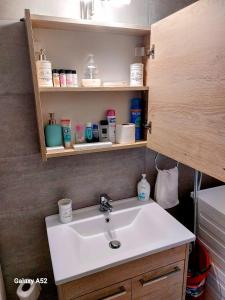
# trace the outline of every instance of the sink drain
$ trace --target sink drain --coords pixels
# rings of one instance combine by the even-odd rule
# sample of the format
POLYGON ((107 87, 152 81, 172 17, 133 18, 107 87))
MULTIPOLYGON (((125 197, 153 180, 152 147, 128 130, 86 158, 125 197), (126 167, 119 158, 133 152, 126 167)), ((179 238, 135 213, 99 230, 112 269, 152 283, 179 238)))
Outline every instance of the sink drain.
POLYGON ((121 244, 119 241, 115 240, 112 241, 111 240, 109 244, 110 248, 115 249, 116 249, 120 248, 121 244))

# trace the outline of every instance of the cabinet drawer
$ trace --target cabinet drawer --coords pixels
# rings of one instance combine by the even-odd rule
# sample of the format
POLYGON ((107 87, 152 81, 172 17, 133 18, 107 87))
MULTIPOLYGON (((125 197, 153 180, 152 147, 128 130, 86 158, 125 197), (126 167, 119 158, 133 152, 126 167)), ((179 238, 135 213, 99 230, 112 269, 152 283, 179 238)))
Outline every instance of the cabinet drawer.
POLYGON ((77 298, 71 298, 71 300, 126 300, 131 299, 131 280, 127 280, 127 281, 122 282, 105 288, 88 294, 77 298))
POLYGON ((175 263, 155 270, 144 274, 133 279, 132 280, 132 291, 133 299, 151 300, 181 300, 182 298, 183 279, 184 265, 184 261, 180 261, 182 262, 175 263))

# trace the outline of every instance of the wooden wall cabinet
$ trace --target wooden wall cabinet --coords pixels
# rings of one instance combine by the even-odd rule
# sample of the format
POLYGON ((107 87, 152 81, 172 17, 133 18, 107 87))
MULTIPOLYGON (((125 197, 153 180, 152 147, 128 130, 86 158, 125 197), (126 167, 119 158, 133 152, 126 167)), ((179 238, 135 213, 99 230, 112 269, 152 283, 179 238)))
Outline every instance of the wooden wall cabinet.
MULTIPOLYGON (((145 27, 101 24, 49 17, 31 15, 26 10, 26 21, 36 102, 38 124, 42 158, 46 159, 52 157, 78 154, 73 151, 67 150, 62 153, 47 154, 45 149, 43 125, 43 115, 41 101, 41 95, 51 90, 38 89, 37 83, 33 41, 33 28, 41 28, 71 30, 84 30, 141 36, 147 53, 154 48, 154 55, 144 59, 145 67, 146 86, 139 91, 146 100, 146 122, 150 122, 151 130, 146 133, 146 140, 130 145, 114 145, 113 150, 146 146, 169 157, 225 182, 225 51, 225 2, 221 0, 201 0, 184 9, 152 25, 150 35, 150 28, 145 27)), ((107 92, 116 92, 120 88, 113 88, 107 92)), ((131 87, 125 87, 124 92, 131 91, 131 87)), ((98 88, 97 92, 104 91, 104 88, 98 88)), ((85 151, 81 153, 94 152, 92 151, 85 151)), ((52 92, 58 91, 51 88, 52 92)), ((81 88, 81 92, 86 90, 81 88)))
POLYGON ((75 280, 58 286, 58 294, 60 300, 110 300, 114 299, 123 300, 133 299, 140 300, 185 300, 186 283, 187 269, 189 249, 189 245, 184 245, 142 258, 108 269, 104 271, 75 280))

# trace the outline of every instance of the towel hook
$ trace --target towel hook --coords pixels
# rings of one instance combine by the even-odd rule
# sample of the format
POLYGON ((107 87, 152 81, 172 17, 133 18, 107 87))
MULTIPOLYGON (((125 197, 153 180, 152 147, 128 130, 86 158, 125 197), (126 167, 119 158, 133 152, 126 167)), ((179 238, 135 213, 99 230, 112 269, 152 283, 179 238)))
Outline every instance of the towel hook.
MULTIPOLYGON (((154 159, 155 163, 155 167, 158 172, 159 170, 159 169, 157 165, 157 162, 158 156, 161 154, 157 152, 156 156, 155 157, 155 161, 154 159)), ((178 168, 179 166, 179 162, 177 161, 176 167, 178 168)))

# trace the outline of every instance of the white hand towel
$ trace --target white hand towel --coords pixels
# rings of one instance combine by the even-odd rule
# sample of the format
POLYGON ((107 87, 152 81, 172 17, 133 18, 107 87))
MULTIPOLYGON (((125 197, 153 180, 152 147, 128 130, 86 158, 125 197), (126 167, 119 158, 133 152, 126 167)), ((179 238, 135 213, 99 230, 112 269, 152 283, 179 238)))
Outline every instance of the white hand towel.
POLYGON ((179 204, 178 195, 178 167, 177 167, 167 170, 157 170, 158 172, 155 188, 155 200, 159 205, 165 209, 168 209, 173 207, 179 204))

